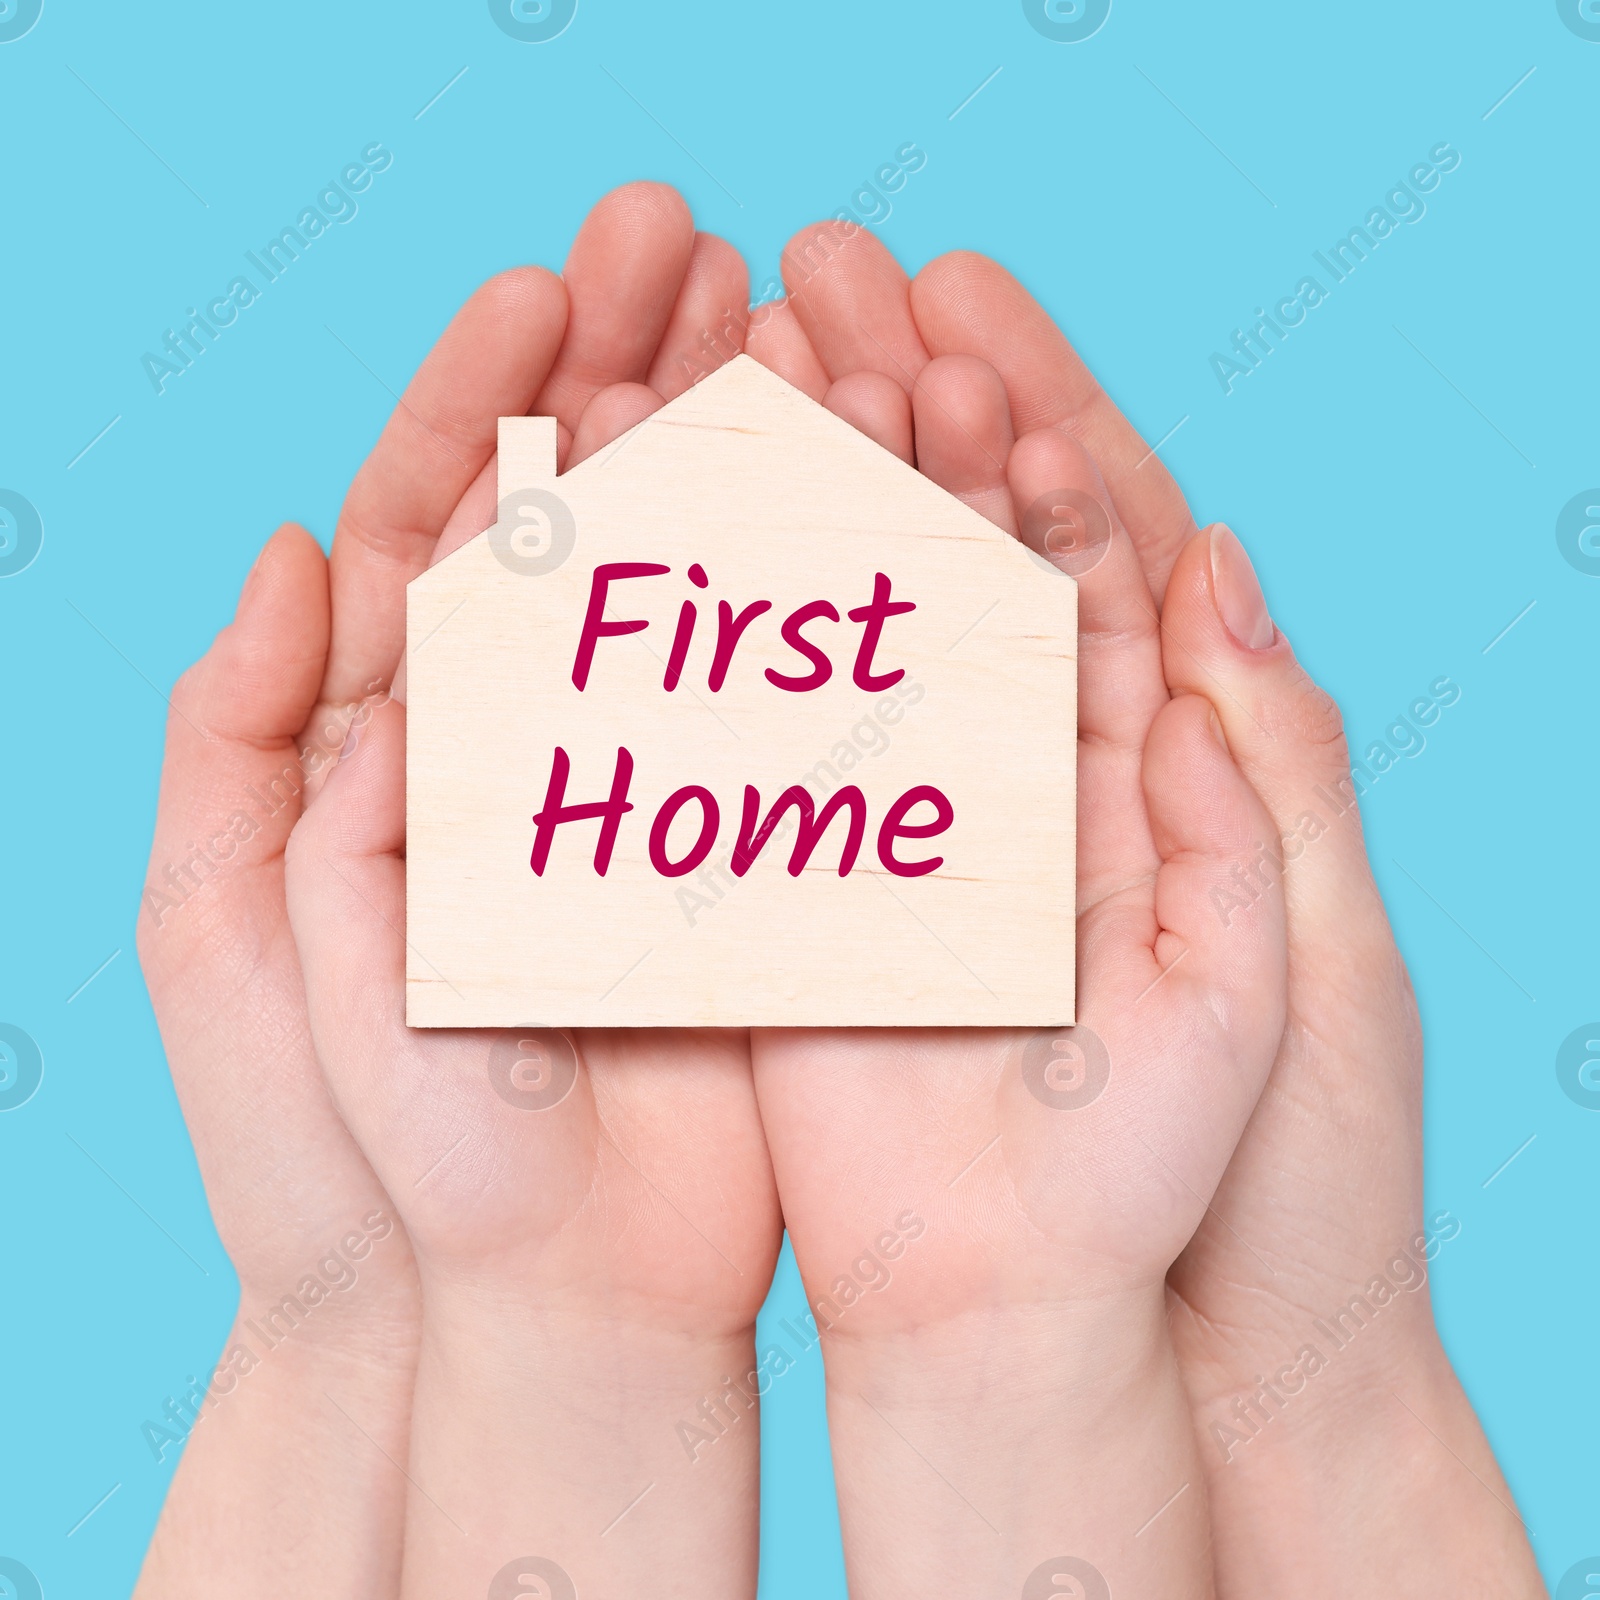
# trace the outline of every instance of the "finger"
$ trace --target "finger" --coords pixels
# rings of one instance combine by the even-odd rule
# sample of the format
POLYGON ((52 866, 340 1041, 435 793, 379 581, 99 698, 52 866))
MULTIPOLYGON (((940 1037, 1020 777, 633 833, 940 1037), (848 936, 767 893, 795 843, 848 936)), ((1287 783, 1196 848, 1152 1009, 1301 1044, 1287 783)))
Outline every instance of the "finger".
POLYGON ((618 383, 598 392, 585 410, 575 431, 567 465, 568 471, 613 441, 661 407, 664 399, 652 388, 642 383, 618 383))
POLYGON ((823 402, 827 409, 909 464, 914 464, 912 406, 904 390, 890 378, 879 372, 857 372, 840 379, 829 387, 823 402))
POLYGON ((641 182, 622 186, 599 200, 580 228, 562 272, 570 306, 566 336, 548 379, 531 409, 539 415, 553 415, 575 432, 583 409, 599 390, 617 382, 644 382, 668 325, 693 252, 695 237, 690 210, 676 190, 664 184, 641 182))
POLYGON ((976 252, 955 252, 936 259, 919 273, 910 294, 918 333, 931 355, 967 352, 987 359, 1004 378, 1018 434, 1049 426, 1069 428, 1101 466, 1115 504, 1138 549, 1153 594, 1159 602, 1177 552, 1196 530, 1183 496, 1161 462, 1114 405, 1049 316, 1003 267, 976 252))
POLYGON ((287 850, 287 908, 302 966, 311 1030, 334 1096, 363 1147, 372 1152, 386 1183, 395 1175, 383 1169, 384 1124, 408 1086, 384 1079, 413 1069, 402 1016, 406 981, 405 902, 405 713, 393 702, 378 706, 337 763, 316 803, 297 826, 287 850))
MULTIPOLYGON (((320 686, 329 638, 328 564, 316 542, 304 528, 288 522, 279 528, 263 549, 244 585, 233 621, 218 636, 208 654, 185 677, 174 694, 177 735, 193 734, 197 723, 204 730, 206 742, 253 747, 268 743, 291 751, 320 686)), ((174 753, 180 756, 205 753, 183 742, 174 753)))
MULTIPOLYGON (((564 425, 557 422, 557 456, 564 472, 616 438, 661 406, 662 398, 646 385, 622 384, 598 393, 580 421, 581 442, 568 433, 564 425)), ((429 563, 431 567, 495 524, 498 510, 498 454, 488 461, 456 507, 439 538, 429 563)), ((404 704, 406 699, 406 669, 403 661, 391 684, 392 697, 404 704)))
POLYGON ((468 300, 417 372, 369 458, 358 473, 340 513, 331 564, 334 628, 322 699, 329 706, 348 705, 386 685, 400 657, 404 635, 404 586, 426 567, 435 541, 451 512, 495 449, 499 417, 526 413, 551 366, 566 323, 566 292, 558 278, 540 268, 525 266, 491 279, 468 300))
MULTIPOLYGON (((1174 570, 1162 623, 1166 674, 1174 688, 1206 694, 1217 707, 1232 750, 1274 817, 1276 853, 1284 865, 1297 965, 1342 962, 1340 951, 1387 948, 1385 941, 1360 941, 1346 936, 1361 918, 1383 918, 1382 908, 1368 866, 1357 806, 1360 772, 1353 772, 1338 708, 1297 662, 1289 642, 1274 628, 1250 559, 1231 530, 1215 524, 1184 551, 1174 570)), ((1460 692, 1447 680, 1439 680, 1440 697, 1460 692)))
POLYGON ((746 335, 746 353, 814 400, 822 400, 830 380, 787 298, 763 303, 751 312, 746 335))
POLYGON ((1134 546, 1112 503, 1095 462, 1076 440, 1058 429, 1043 429, 1019 438, 1008 461, 1008 476, 1025 543, 1075 577, 1079 588, 1079 735, 1140 757, 1150 724, 1169 696, 1163 676, 1157 613, 1134 546))
POLYGON ((296 936, 308 974, 308 992, 315 985, 331 996, 345 995, 352 1004, 372 1007, 372 1019, 393 1009, 393 994, 404 989, 404 872, 405 816, 404 773, 405 726, 403 709, 391 702, 377 707, 341 756, 317 807, 308 813, 290 844, 291 911, 296 920, 296 936), (341 906, 349 913, 351 897, 365 908, 359 919, 361 935, 340 916, 301 914, 341 906))
MULTIPOLYGON (((486 464, 451 515, 436 543, 429 561, 430 568, 495 524, 497 517, 498 456, 496 452, 486 464)), ((409 655, 401 659, 388 688, 388 696, 403 705, 407 702, 409 655)), ((562 440, 565 430, 558 425, 558 456, 570 446, 570 438, 562 440)), ((319 784, 312 787, 312 797, 321 789, 319 784)))
MULTIPOLYGON (((1285 953, 1281 896, 1267 883, 1245 916, 1219 917, 1218 897, 1253 860, 1270 825, 1263 806, 1229 755, 1207 700, 1186 694, 1168 703, 1152 724, 1145 752, 1140 809, 1148 812, 1158 870, 1087 907, 1078 922, 1079 1039, 1099 1053, 1108 1088, 1061 1130, 1056 1118, 1034 1119, 1020 1130, 1050 1187, 1058 1180, 1064 1130, 1075 1168, 1114 1209, 1136 1201, 1147 1221, 1140 1247, 1174 1260, 1193 1233, 1258 1100, 1283 1031, 1285 1004, 1285 953)), ((1011 1080, 1019 1104, 1029 1095, 1019 1079, 1011 1080)))
POLYGON ((1125 912, 1109 905, 1105 918, 1087 917, 1082 954, 1086 995, 1111 1008, 1106 1027, 1150 1041, 1200 1036, 1209 1045, 1188 1055, 1208 1081, 1173 1086, 1174 1093, 1203 1102, 1211 1128, 1232 1130, 1207 1178, 1213 1186, 1262 1088, 1283 1031, 1286 999, 1286 956, 1283 902, 1277 881, 1253 873, 1272 828, 1267 810, 1231 756, 1212 704, 1201 695, 1181 695, 1168 703, 1151 728, 1144 761, 1144 791, 1160 865, 1154 885, 1154 924, 1145 962, 1127 962, 1117 945, 1133 925, 1125 912), (1252 896, 1242 908, 1231 903, 1241 880, 1252 883, 1252 896))
POLYGON ((1152 723, 1170 697, 1163 677, 1156 611, 1134 547, 1114 511, 1097 468, 1081 445, 1061 430, 1046 427, 1018 440, 1009 457, 1008 476, 1025 543, 1074 576, 1078 584, 1078 763, 1078 891, 1080 908, 1090 906, 1130 884, 1148 882, 1159 864, 1141 793, 1144 748, 1152 723))
POLYGON ((929 356, 912 316, 909 278, 880 241, 867 230, 849 222, 827 221, 803 229, 790 240, 782 255, 782 272, 792 306, 826 372, 835 380, 857 371, 878 371, 892 378, 908 393, 929 356))
MULTIPOLYGON (((492 455, 449 517, 428 562, 430 568, 494 524, 498 509, 498 453, 492 455)), ((563 471, 572 450, 572 436, 565 426, 557 422, 557 458, 563 471)))
POLYGON ((997 373, 985 361, 969 356, 947 356, 930 361, 919 373, 912 395, 918 468, 931 480, 1013 536, 1019 531, 1007 475, 1007 464, 1014 441, 1006 391, 997 373))
POLYGON ((443 1084, 421 1082, 402 1018, 406 985, 405 890, 404 711, 391 702, 376 709, 293 834, 286 856, 287 910, 302 968, 311 1032, 335 1102, 363 1148, 371 1153, 381 1179, 397 1193, 408 1189, 418 1175, 398 1172, 386 1152, 405 1141, 393 1138, 393 1120, 400 1105, 457 1107, 443 1084))
POLYGON ((731 244, 713 234, 696 233, 688 266, 659 346, 649 367, 646 382, 666 401, 676 397, 743 349, 748 318, 749 278, 743 258, 731 244))
POLYGON ((1270 815, 1229 752, 1219 716, 1205 696, 1185 694, 1170 701, 1152 726, 1145 753, 1144 786, 1154 840, 1162 863, 1156 882, 1155 912, 1160 931, 1153 949, 1163 970, 1185 950, 1183 983, 1212 997, 1215 1011, 1231 998, 1276 997, 1276 1012, 1267 1016, 1273 1040, 1281 1029, 1283 928, 1281 896, 1267 883, 1251 916, 1244 925, 1218 913, 1217 885, 1233 883, 1233 869, 1253 867, 1271 830, 1270 815))
MULTIPOLYGON (((498 515, 498 452, 492 454, 451 514, 435 545, 428 562, 430 568, 494 525, 498 515)), ((402 659, 389 686, 388 694, 403 705, 407 697, 407 661, 402 659)), ((571 453, 573 438, 564 425, 557 422, 557 459, 563 471, 571 453)))

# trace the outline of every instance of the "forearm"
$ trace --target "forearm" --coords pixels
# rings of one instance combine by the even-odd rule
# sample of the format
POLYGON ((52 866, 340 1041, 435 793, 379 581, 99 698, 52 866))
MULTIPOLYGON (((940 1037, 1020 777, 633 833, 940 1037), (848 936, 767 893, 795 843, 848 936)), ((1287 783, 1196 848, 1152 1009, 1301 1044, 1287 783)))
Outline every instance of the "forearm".
POLYGON ((370 1597, 397 1596, 405 1509, 404 1464, 415 1370, 416 1318, 372 1316, 329 1337, 281 1338, 244 1315, 232 1331, 207 1392, 174 1399, 169 1413, 149 1424, 155 1450, 172 1449, 168 1436, 188 1436, 136 1590, 136 1600, 210 1600, 215 1595, 275 1597, 287 1593, 370 1597))
POLYGON ((1191 1377, 1201 1446, 1211 1486, 1219 1592, 1227 1600, 1273 1600, 1289 1591, 1305 1600, 1384 1600, 1395 1594, 1449 1593, 1467 1600, 1529 1600, 1544 1595, 1523 1524, 1480 1425, 1435 1335, 1425 1295, 1393 1301, 1380 1317, 1363 1322, 1306 1316, 1299 1331, 1288 1327, 1270 1357, 1261 1343, 1191 1377))
POLYGON ((404 1593, 431 1600, 536 1593, 571 1600, 573 1594, 637 1593, 701 1600, 754 1596, 758 1550, 759 1462, 752 1328, 730 1335, 663 1330, 659 1319, 631 1321, 590 1304, 429 1286, 415 1404, 404 1593))
POLYGON ((1185 1394, 1169 1343, 1159 1294, 1147 1292, 1112 1307, 1023 1306, 983 1311, 893 1337, 825 1339, 831 1427, 851 1594, 865 1600, 918 1593, 1074 1595, 1099 1600, 1110 1594, 1183 1600, 1212 1594, 1205 1484, 1185 1394))

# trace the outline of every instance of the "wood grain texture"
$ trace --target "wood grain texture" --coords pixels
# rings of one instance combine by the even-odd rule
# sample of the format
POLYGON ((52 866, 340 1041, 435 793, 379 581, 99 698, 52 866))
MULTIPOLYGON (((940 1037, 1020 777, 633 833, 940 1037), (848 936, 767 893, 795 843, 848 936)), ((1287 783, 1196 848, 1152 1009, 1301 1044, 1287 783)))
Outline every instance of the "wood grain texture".
MULTIPOLYGON (((500 424, 500 523, 413 581, 408 594, 408 1021, 414 1026, 1060 1025, 1074 1021, 1076 587, 1073 581, 749 358, 740 356, 567 475, 555 477, 555 425, 547 418, 510 418, 500 424), (803 783, 816 800, 854 783, 868 802, 867 833, 853 871, 837 873, 846 821, 836 819, 797 878, 786 871, 794 830, 780 829, 741 878, 729 866, 747 783, 759 788, 763 813, 787 786, 803 783), (894 687, 868 694, 851 680, 861 624, 816 618, 804 630, 833 660, 832 679, 808 693, 776 689, 764 672, 803 673, 807 665, 780 636, 781 619, 805 603, 825 598, 842 613, 869 601, 879 571, 916 611, 887 620, 874 670, 906 672, 894 687), (594 870, 597 821, 562 824, 542 877, 528 863, 557 745, 572 757, 568 802, 604 799, 621 745, 635 758, 630 800, 605 877, 594 870), (706 865, 684 877, 664 878, 650 863, 646 840, 659 804, 681 785, 704 785, 720 804, 720 828, 706 865), (900 844, 902 858, 944 857, 928 876, 894 877, 874 847, 881 818, 898 795, 935 784, 955 809, 948 832, 900 844), (662 562, 671 573, 613 584, 605 616, 648 620, 644 632, 600 639, 583 693, 570 676, 595 566, 616 561, 662 562), (737 610, 758 597, 773 603, 742 635, 724 687, 708 689, 719 598, 737 610), (661 686, 682 600, 695 599, 700 616, 679 687, 661 686), (697 561, 710 581, 702 592, 685 575, 697 561)), ((688 804, 668 836, 669 855, 683 857, 700 829, 701 808, 688 804)))

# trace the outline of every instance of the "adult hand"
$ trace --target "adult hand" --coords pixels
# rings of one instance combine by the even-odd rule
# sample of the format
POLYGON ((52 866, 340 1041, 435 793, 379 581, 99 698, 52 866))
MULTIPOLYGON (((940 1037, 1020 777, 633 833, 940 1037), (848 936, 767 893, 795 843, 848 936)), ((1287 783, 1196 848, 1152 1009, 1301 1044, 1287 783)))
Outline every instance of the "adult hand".
POLYGON ((150 1445, 164 1458, 189 1436, 139 1582, 140 1597, 263 1596, 292 1591, 381 1595, 397 1592, 404 1503, 403 1461, 420 1316, 412 1254, 386 1195, 331 1102, 311 1042, 299 956, 287 926, 283 850, 301 809, 307 771, 333 759, 356 711, 330 709, 308 725, 329 645, 327 561, 307 532, 288 525, 268 543, 246 585, 234 621, 174 689, 149 881, 138 931, 139 953, 217 1228, 240 1280, 240 1312, 216 1370, 170 1400, 164 1419, 146 1428, 150 1445))
POLYGON ((1043 311, 1003 267, 965 251, 934 260, 910 285, 908 319, 900 277, 878 252, 834 247, 794 310, 838 389, 861 370, 906 387, 926 358, 980 357, 1001 375, 1015 433, 1049 430, 1081 443, 1103 474, 1102 509, 1129 534, 1161 614, 1164 675, 1173 694, 1203 693, 1215 705, 1236 760, 1273 815, 1254 863, 1214 902, 1218 922, 1247 923, 1254 894, 1282 883, 1289 944, 1287 1025, 1259 1105, 1199 1228, 1169 1276, 1173 1331, 1210 1481, 1219 1590, 1240 1596, 1390 1594, 1432 1585, 1497 1595, 1542 1593, 1523 1526, 1433 1327, 1424 1263, 1452 1222, 1421 1215, 1420 1033, 1413 996, 1366 860, 1339 715, 1271 622, 1247 556, 1226 528, 1199 533, 1179 488, 1043 311))

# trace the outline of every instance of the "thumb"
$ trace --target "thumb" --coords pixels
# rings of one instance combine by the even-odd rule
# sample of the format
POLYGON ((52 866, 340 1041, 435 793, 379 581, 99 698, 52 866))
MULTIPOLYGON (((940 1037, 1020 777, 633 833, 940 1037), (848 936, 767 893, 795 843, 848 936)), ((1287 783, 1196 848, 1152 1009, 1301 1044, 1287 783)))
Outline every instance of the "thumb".
POLYGON ((1271 814, 1279 836, 1279 870, 1283 873, 1291 942, 1304 957, 1353 920, 1384 916, 1367 861, 1357 802, 1366 785, 1363 768, 1353 773, 1339 709, 1296 660, 1292 647, 1271 620, 1255 571, 1240 541, 1226 526, 1215 524, 1185 546, 1174 569, 1162 614, 1164 669, 1171 691, 1205 694, 1214 704, 1237 762, 1271 814))
POLYGON ((219 635, 207 655, 187 671, 173 688, 158 812, 140 923, 141 953, 147 967, 181 978, 196 976, 195 960, 216 962, 222 925, 281 915, 281 901, 263 900, 249 869, 276 864, 300 809, 304 778, 297 740, 316 696, 329 642, 327 562, 310 534, 288 523, 267 543, 245 585, 234 620, 219 635))
POLYGON ((1357 801, 1371 778, 1364 767, 1352 767, 1338 707, 1297 662, 1289 642, 1272 623, 1250 560, 1231 530, 1216 524, 1189 542, 1179 557, 1165 599, 1162 618, 1164 667, 1171 689, 1204 692, 1215 706, 1238 765, 1266 806, 1275 827, 1277 852, 1258 869, 1280 875, 1289 946, 1290 1038, 1330 1047, 1331 1057, 1312 1049, 1325 1090, 1336 1095, 1351 1062, 1364 1070, 1397 1060, 1395 1041, 1415 1033, 1415 1014, 1408 982, 1366 854, 1357 801), (1351 1008, 1353 995, 1367 996, 1372 1004, 1351 1008))
POLYGON ((319 799, 296 826, 287 851, 287 908, 304 975, 308 1009, 319 1044, 340 1061, 353 1057, 376 1072, 379 1061, 397 1054, 404 1029, 402 1009, 405 986, 405 719, 402 707, 390 701, 376 705, 365 721, 353 724, 344 750, 319 799))

